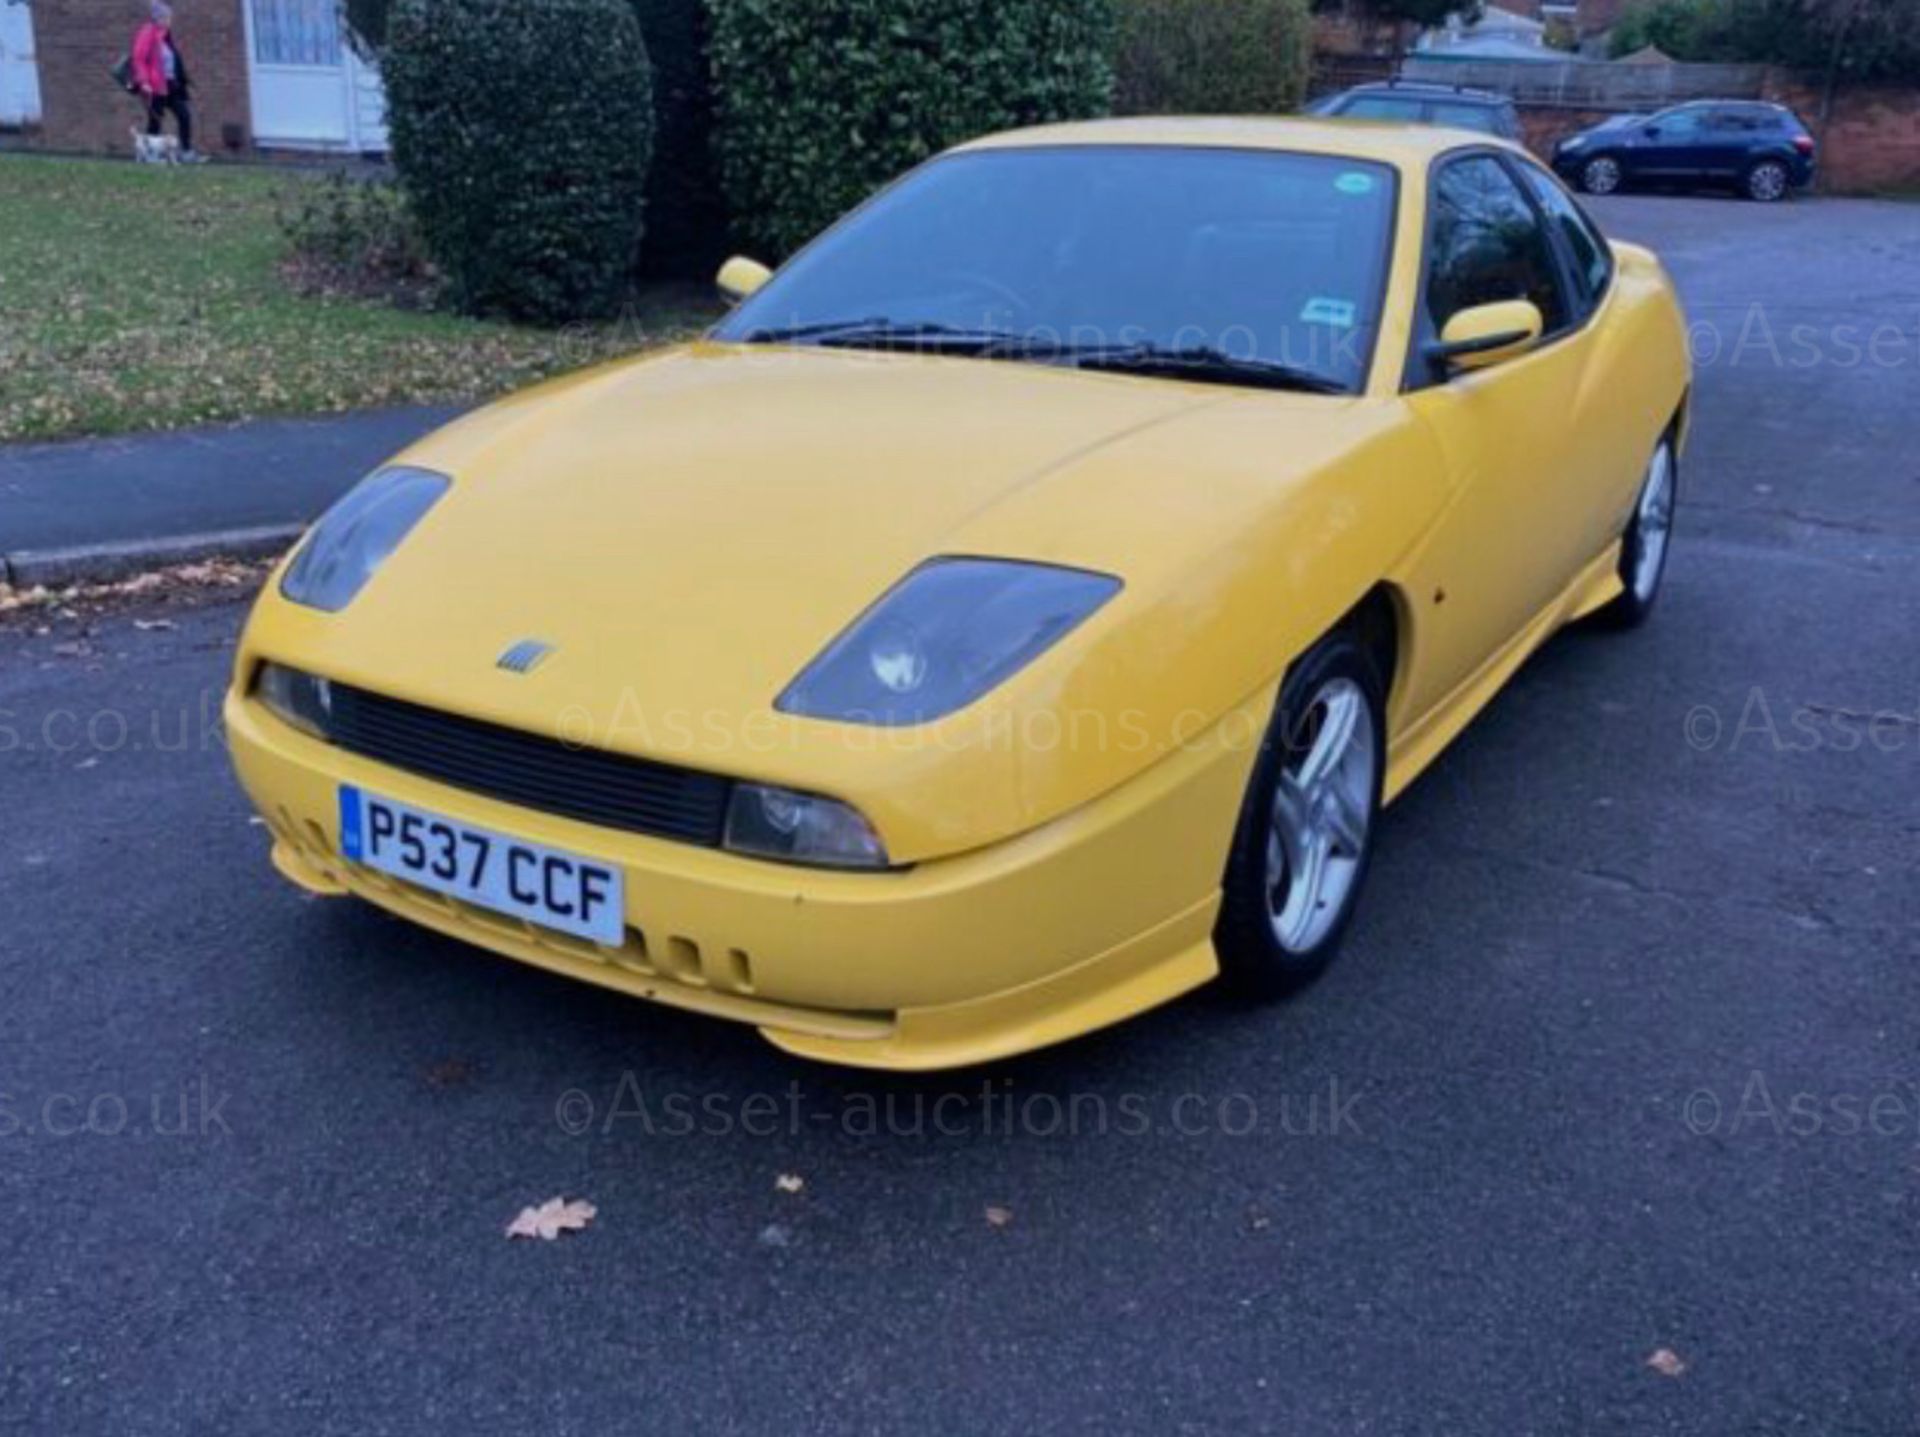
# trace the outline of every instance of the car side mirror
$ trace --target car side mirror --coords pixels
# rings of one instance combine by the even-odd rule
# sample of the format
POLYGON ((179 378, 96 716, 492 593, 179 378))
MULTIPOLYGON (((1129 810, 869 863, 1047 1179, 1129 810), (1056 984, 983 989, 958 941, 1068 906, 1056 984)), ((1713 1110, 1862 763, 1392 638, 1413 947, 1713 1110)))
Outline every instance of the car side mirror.
POLYGON ((765 285, 772 277, 773 272, 767 266, 749 258, 735 256, 727 261, 719 271, 716 282, 720 294, 729 303, 736 304, 751 296, 765 285))
POLYGON ((1427 346, 1424 352, 1427 360, 1459 372, 1489 368, 1525 354, 1538 343, 1544 332, 1544 320, 1539 308, 1527 300, 1514 300, 1475 306, 1458 312, 1448 320, 1438 341, 1427 346))
POLYGON ((1645 137, 1651 139, 1655 139, 1659 138, 1662 132, 1661 127, 1657 125, 1647 125, 1642 132, 1645 137))

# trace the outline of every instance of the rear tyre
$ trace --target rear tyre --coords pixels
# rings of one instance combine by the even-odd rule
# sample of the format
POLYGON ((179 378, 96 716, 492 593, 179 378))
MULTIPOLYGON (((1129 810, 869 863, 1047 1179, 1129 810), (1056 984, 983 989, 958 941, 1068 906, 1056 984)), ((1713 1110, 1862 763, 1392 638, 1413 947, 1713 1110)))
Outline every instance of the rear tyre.
POLYGON ((1588 194, 1603 196, 1617 193, 1623 184, 1624 176, 1620 162, 1612 156, 1598 156, 1584 163, 1579 173, 1581 188, 1588 194))
POLYGON ((1318 643, 1289 672, 1248 791, 1223 885, 1223 905, 1214 936, 1224 979, 1237 991, 1255 997, 1283 996, 1318 977, 1335 958, 1355 910, 1372 854, 1385 768, 1384 684, 1367 650, 1353 633, 1341 629, 1318 643))
POLYGON ((1602 619, 1618 628, 1634 628, 1646 622, 1656 603, 1667 567, 1678 487, 1678 463, 1671 438, 1663 439, 1650 463, 1635 510, 1624 537, 1619 572, 1624 592, 1599 614, 1602 619))
POLYGON ((1760 203, 1777 203, 1787 197, 1791 187, 1791 178, 1786 166, 1777 160, 1764 160, 1750 168, 1744 180, 1744 190, 1749 198, 1760 203))

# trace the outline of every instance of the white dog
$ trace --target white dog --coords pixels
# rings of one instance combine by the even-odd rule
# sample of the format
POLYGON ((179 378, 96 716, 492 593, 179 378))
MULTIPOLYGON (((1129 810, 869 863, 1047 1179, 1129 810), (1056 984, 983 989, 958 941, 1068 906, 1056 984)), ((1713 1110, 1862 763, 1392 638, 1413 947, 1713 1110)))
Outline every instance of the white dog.
POLYGON ((169 135, 149 135, 135 128, 132 133, 136 163, 146 164, 177 165, 182 161, 178 139, 169 135))

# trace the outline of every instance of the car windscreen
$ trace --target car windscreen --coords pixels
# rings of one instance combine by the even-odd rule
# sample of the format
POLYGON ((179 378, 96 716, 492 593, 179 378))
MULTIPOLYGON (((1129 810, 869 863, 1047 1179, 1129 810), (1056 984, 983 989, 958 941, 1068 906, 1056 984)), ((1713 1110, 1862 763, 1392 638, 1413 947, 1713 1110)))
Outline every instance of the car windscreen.
POLYGON ((722 341, 862 321, 1000 331, 1082 345, 1149 345, 1170 348, 1214 347, 1235 357, 1311 369, 1353 389, 1362 385, 1378 325, 1396 202, 1395 172, 1380 163, 1288 152, 1160 146, 1079 146, 973 151, 942 158, 911 174, 815 242, 714 332, 722 341))

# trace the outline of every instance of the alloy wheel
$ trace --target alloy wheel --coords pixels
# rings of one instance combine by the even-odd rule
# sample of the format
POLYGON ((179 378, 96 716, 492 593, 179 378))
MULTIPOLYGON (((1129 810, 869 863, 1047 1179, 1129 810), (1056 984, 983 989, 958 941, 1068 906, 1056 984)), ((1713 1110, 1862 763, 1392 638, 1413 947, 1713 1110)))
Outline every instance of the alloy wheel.
POLYGON ((1377 747, 1371 706, 1358 684, 1347 678, 1334 678, 1317 692, 1302 716, 1296 754, 1290 755, 1275 788, 1266 865, 1269 919, 1277 942, 1291 953, 1306 953, 1318 945, 1339 920, 1363 866, 1371 821, 1377 747))
POLYGON ((1618 161, 1609 157, 1599 157, 1587 163, 1582 172, 1583 187, 1593 195, 1611 195, 1619 189, 1622 178, 1621 168, 1618 161))
POLYGON ((1654 456, 1636 513, 1634 553, 1631 557, 1629 585, 1636 599, 1643 605, 1651 603, 1664 572, 1672 531, 1675 500, 1674 463, 1671 448, 1663 443, 1654 456))
POLYGON ((1753 199, 1762 202, 1776 202, 1784 196, 1788 187, 1788 177, 1784 167, 1775 162, 1766 162, 1756 167, 1748 177, 1748 192, 1753 199))

